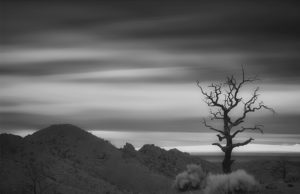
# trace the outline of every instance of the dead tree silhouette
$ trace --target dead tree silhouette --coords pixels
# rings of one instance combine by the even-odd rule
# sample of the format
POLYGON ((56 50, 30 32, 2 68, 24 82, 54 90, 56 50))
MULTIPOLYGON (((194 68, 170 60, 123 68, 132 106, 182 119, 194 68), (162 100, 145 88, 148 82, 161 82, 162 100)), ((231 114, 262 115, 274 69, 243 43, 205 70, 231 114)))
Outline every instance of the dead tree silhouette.
POLYGON ((223 125, 221 129, 213 127, 213 126, 207 123, 205 119, 203 120, 203 124, 208 128, 218 133, 217 135, 219 142, 226 141, 226 144, 215 143, 211 144, 217 146, 225 153, 224 158, 222 164, 222 168, 224 173, 231 173, 231 167, 234 161, 231 157, 233 149, 240 146, 245 146, 255 139, 250 138, 243 142, 238 143, 234 143, 233 140, 240 133, 251 130, 252 131, 259 131, 263 134, 262 125, 256 125, 252 127, 247 127, 239 126, 246 121, 245 120, 249 113, 252 113, 262 109, 265 109, 275 113, 273 109, 265 105, 262 100, 258 102, 259 93, 258 95, 259 87, 254 90, 250 98, 246 98, 245 96, 241 96, 241 89, 247 84, 252 83, 258 80, 256 77, 252 78, 246 78, 243 66, 242 67, 242 80, 239 82, 233 75, 227 77, 225 82, 221 83, 213 83, 208 87, 208 91, 205 91, 201 86, 199 81, 197 81, 197 86, 200 88, 201 92, 204 96, 204 100, 210 109, 211 120, 219 120, 223 121, 223 125), (241 108, 241 115, 235 118, 230 114, 235 110, 241 108))

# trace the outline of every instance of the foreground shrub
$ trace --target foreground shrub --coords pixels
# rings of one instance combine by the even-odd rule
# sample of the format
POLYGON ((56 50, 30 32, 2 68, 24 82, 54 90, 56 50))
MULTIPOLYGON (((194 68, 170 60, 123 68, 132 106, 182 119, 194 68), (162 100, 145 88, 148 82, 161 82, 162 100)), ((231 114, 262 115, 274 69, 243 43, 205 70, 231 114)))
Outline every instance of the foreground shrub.
POLYGON ((206 180, 206 173, 205 173, 200 165, 190 164, 191 165, 187 165, 187 170, 177 175, 175 180, 174 187, 179 190, 182 191, 184 191, 194 189, 203 189, 206 183, 205 178, 206 180))
POLYGON ((198 189, 202 190, 206 194, 254 194, 259 192, 259 186, 257 182, 254 177, 248 174, 243 170, 238 170, 229 174, 208 174, 204 172, 201 166, 192 164, 187 166, 187 170, 177 175, 174 183, 174 187, 179 190, 182 191, 190 190, 194 189, 198 189))
POLYGON ((219 174, 215 175, 213 174, 209 174, 206 179, 207 182, 204 191, 205 194, 251 194, 258 193, 259 191, 259 185, 255 179, 254 178, 254 177, 248 174, 243 170, 238 170, 229 174, 219 174))

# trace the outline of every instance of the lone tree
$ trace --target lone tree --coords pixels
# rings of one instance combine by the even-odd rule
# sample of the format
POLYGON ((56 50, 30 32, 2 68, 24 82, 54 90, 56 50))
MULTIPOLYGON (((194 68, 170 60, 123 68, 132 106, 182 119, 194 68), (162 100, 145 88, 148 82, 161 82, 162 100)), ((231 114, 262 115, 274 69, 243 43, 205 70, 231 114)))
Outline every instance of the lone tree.
POLYGON ((261 101, 258 100, 259 94, 258 95, 259 87, 255 89, 250 97, 246 99, 245 97, 241 96, 241 90, 245 85, 253 82, 259 79, 255 78, 245 78, 244 68, 242 66, 242 80, 239 82, 233 75, 226 78, 226 81, 223 83, 213 83, 209 86, 207 92, 201 87, 199 81, 197 81, 197 86, 200 88, 201 92, 204 96, 204 100, 206 104, 210 107, 210 120, 221 120, 223 124, 222 123, 222 128, 216 128, 211 125, 207 123, 205 119, 203 120, 203 124, 208 128, 218 133, 217 135, 219 142, 226 141, 226 144, 215 143, 211 144, 218 146, 225 154, 222 164, 223 172, 226 173, 231 173, 231 166, 235 160, 231 160, 231 156, 233 149, 240 146, 244 146, 248 144, 255 139, 250 138, 243 142, 235 143, 234 144, 233 140, 238 134, 249 130, 262 132, 263 134, 262 125, 256 125, 252 127, 245 127, 240 125, 244 123, 248 113, 252 113, 262 109, 266 109, 271 111, 274 113, 273 109, 267 106, 261 101), (240 113, 240 116, 236 117, 232 116, 232 113, 236 111, 240 113))

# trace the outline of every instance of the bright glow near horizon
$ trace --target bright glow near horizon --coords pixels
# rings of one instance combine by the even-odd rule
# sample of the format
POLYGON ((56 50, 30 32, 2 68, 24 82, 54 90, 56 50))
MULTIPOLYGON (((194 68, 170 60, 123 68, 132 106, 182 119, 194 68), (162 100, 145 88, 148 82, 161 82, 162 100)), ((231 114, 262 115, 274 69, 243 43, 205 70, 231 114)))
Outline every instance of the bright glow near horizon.
MULTIPOLYGON (((300 152, 300 144, 288 145, 278 145, 258 144, 248 144, 248 145, 241 147, 235 148, 234 153, 285 153, 295 153, 299 154, 300 152)), ((181 151, 191 153, 222 153, 220 149, 216 146, 210 145, 200 145, 198 146, 176 146, 175 148, 181 151)), ((163 148, 168 150, 173 148, 175 147, 163 147, 163 148)))
MULTIPOLYGON (((133 144, 137 151, 143 144, 154 144, 163 148, 167 150, 175 148, 181 151, 186 152, 193 154, 200 153, 221 153, 220 149, 216 146, 210 144, 217 141, 214 133, 196 133, 174 132, 153 132, 117 131, 93 130, 89 132, 96 136, 110 141, 114 145, 119 148, 123 146, 126 142, 133 144)), ((239 139, 242 139, 248 136, 255 137, 255 142, 242 147, 239 147, 234 150, 235 153, 289 153, 300 154, 300 135, 290 134, 264 134, 264 135, 253 133, 251 134, 247 133, 239 139)), ((12 134, 18 135, 24 137, 31 134, 35 132, 34 130, 15 130, 12 134)), ((13 131, 5 131, 2 133, 10 133, 13 131)))

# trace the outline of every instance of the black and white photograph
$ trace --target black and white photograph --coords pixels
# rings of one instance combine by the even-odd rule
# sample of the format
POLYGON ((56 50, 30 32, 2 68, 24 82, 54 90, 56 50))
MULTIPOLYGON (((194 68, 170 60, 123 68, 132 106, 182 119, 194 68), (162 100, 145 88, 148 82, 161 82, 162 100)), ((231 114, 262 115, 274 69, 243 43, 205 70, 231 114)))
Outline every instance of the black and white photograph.
POLYGON ((226 1, 218 0, 84 0, 63 1, 29 0, 2 0, 0 4, 0 194, 296 194, 300 193, 300 2, 288 0, 230 0, 226 1))

